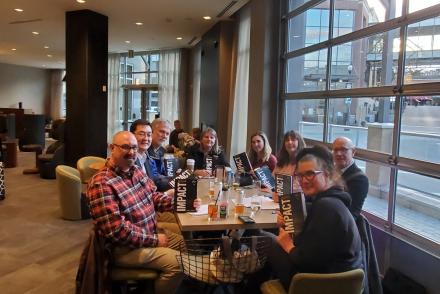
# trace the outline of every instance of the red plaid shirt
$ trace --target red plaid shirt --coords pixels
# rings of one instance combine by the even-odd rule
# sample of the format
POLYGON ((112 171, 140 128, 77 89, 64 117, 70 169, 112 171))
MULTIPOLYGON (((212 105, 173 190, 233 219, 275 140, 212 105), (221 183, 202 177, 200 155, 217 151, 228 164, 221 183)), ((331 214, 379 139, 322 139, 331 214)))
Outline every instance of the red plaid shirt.
POLYGON ((158 243, 156 228, 157 223, 155 211, 170 211, 173 207, 173 198, 162 193, 156 191, 156 187, 151 179, 150 179, 134 165, 128 172, 123 172, 111 166, 108 161, 106 166, 93 176, 89 184, 87 192, 87 196, 89 203, 90 211, 95 223, 105 237, 109 238, 121 245, 127 245, 134 248, 145 247, 155 247, 158 243))

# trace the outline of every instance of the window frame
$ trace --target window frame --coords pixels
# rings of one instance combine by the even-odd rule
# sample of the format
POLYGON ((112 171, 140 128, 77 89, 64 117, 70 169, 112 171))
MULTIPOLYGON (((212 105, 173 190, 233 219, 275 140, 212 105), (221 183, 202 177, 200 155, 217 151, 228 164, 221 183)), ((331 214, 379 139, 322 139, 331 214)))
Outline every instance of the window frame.
POLYGON ((403 0, 401 16, 362 28, 341 36, 333 37, 334 29, 333 23, 336 0, 330 0, 329 23, 328 29, 329 33, 328 40, 302 48, 288 52, 289 30, 289 20, 296 16, 306 12, 326 0, 311 0, 289 12, 289 1, 285 0, 282 5, 281 28, 281 39, 280 74, 280 99, 278 113, 281 113, 278 123, 278 134, 282 137, 285 119, 286 101, 300 99, 325 99, 324 116, 324 127, 322 141, 306 139, 307 144, 324 144, 331 148, 331 142, 328 141, 329 123, 328 112, 330 100, 337 98, 354 97, 377 97, 394 96, 395 100, 393 138, 391 155, 375 151, 363 149, 358 149, 355 158, 391 168, 390 177, 388 211, 387 220, 364 211, 370 221, 388 233, 413 243, 437 255, 440 250, 440 244, 412 232, 400 226, 394 222, 398 170, 411 172, 430 177, 440 179, 440 164, 399 156, 402 109, 404 104, 405 96, 415 96, 440 95, 440 82, 434 82, 414 84, 405 84, 404 80, 405 70, 405 54, 408 30, 410 25, 440 16, 440 3, 408 14, 408 0, 403 0), (382 86, 366 88, 358 88, 331 90, 331 85, 332 49, 336 46, 393 30, 400 29, 400 48, 397 61, 397 77, 396 86, 382 86), (313 52, 318 52, 323 49, 327 51, 327 69, 325 89, 321 91, 301 92, 293 92, 287 93, 287 65, 290 59, 313 52))

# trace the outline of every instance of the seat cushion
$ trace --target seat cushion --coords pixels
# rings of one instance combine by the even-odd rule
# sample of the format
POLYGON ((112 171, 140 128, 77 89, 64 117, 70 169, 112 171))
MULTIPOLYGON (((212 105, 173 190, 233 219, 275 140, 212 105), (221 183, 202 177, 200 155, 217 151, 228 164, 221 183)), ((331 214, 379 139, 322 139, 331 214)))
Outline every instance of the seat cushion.
POLYGON ((269 280, 261 285, 261 290, 263 294, 286 294, 286 292, 279 280, 269 280))

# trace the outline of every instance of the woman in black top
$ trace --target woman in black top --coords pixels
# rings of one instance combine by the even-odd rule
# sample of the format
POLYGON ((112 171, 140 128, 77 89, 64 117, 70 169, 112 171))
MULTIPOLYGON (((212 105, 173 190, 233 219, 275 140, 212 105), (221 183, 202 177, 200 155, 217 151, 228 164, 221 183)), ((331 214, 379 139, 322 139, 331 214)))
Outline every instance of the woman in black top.
POLYGON ((212 171, 215 170, 215 166, 228 166, 229 168, 229 163, 225 160, 224 155, 219 146, 216 132, 214 129, 207 127, 209 128, 204 129, 201 135, 200 143, 192 146, 188 151, 187 159, 195 159, 194 174, 197 176, 207 177, 212 175, 212 171))
POLYGON ((278 219, 280 230, 279 235, 275 238, 274 247, 269 256, 270 263, 274 272, 286 289, 288 289, 293 275, 298 272, 319 273, 334 273, 346 271, 362 267, 361 254, 361 242, 358 230, 349 209, 351 198, 334 181, 334 168, 331 153, 324 147, 315 146, 311 148, 305 148, 297 156, 297 164, 295 174, 298 178, 305 196, 311 199, 312 204, 304 223, 302 230, 293 240, 291 235, 284 231, 284 221, 279 214, 278 219))

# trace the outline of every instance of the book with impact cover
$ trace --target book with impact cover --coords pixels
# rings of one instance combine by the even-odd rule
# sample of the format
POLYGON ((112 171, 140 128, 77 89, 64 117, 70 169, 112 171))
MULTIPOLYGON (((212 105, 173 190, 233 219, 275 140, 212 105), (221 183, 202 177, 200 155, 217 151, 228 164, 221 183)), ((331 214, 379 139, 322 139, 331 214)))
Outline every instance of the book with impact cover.
POLYGON ((176 175, 176 171, 177 171, 179 167, 179 163, 178 158, 164 158, 164 164, 166 176, 171 177, 177 176, 176 175))
POLYGON ((181 213, 181 212, 196 211, 193 205, 194 200, 197 198, 197 179, 194 177, 190 177, 186 179, 177 179, 175 183, 174 206, 176 212, 181 213))
POLYGON ((275 174, 275 179, 276 185, 275 192, 280 196, 288 194, 291 194, 293 191, 293 176, 284 174, 277 174, 279 173, 275 174))
POLYGON ((263 185, 272 190, 276 189, 275 188, 275 180, 273 176, 272 177, 272 173, 268 166, 264 165, 264 166, 257 168, 254 171, 256 177, 261 181, 262 185, 263 185))
POLYGON ((175 188, 175 184, 177 179, 186 179, 190 177, 193 173, 191 170, 187 169, 186 169, 180 173, 180 174, 176 176, 172 179, 169 181, 169 185, 171 188, 175 188))
POLYGON ((280 211, 283 217, 285 224, 284 230, 288 233, 292 234, 294 238, 302 231, 305 219, 307 214, 306 209, 304 194, 301 192, 294 192, 296 193, 286 194, 280 196, 279 201, 280 211))
POLYGON ((252 170, 252 166, 249 159, 247 154, 245 153, 247 152, 244 152, 233 156, 234 161, 236 166, 239 173, 250 173, 252 170))

